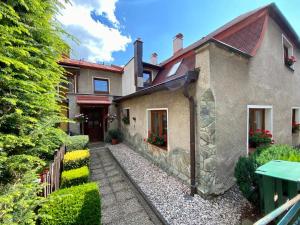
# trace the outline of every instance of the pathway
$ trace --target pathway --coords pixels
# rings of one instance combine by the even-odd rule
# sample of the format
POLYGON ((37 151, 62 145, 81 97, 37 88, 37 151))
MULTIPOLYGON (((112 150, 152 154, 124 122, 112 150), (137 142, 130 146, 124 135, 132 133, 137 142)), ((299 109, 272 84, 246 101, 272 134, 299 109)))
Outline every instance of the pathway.
POLYGON ((101 143, 90 145, 91 158, 91 162, 90 166, 91 170, 91 176, 92 180, 100 184, 101 198, 101 212, 102 216, 101 220, 103 225, 122 225, 120 224, 129 225, 159 225, 161 224, 156 216, 149 207, 142 197, 130 182, 113 158, 108 150, 101 143))

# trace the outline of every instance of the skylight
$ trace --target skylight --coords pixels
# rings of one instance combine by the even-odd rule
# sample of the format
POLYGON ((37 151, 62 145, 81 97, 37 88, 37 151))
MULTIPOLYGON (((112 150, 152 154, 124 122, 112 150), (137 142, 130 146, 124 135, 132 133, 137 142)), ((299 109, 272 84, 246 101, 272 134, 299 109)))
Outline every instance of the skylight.
POLYGON ((180 61, 178 62, 172 66, 168 73, 167 77, 168 75, 168 77, 171 76, 175 75, 175 74, 177 71, 182 61, 180 61))

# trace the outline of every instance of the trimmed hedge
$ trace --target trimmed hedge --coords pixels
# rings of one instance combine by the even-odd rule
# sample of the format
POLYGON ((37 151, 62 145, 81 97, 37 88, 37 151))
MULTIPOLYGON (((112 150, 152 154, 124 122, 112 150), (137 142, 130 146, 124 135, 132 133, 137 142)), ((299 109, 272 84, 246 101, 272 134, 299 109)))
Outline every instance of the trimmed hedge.
POLYGON ((75 186, 80 184, 87 183, 89 179, 89 170, 87 166, 85 166, 83 167, 66 171, 63 171, 61 177, 61 186, 62 188, 66 187, 75 186))
POLYGON ((87 148, 88 142, 89 144, 89 139, 88 135, 77 135, 75 136, 70 136, 67 138, 66 145, 68 151, 78 150, 87 148))
POLYGON ((63 164, 64 170, 67 170, 79 168, 83 166, 87 166, 89 162, 90 155, 89 150, 75 150, 77 151, 67 152, 65 155, 63 160, 63 164))
POLYGON ((61 189, 57 191, 52 193, 48 198, 48 200, 42 207, 39 211, 39 215, 41 216, 41 225, 100 225, 101 213, 101 209, 99 189, 96 183, 89 183, 81 185, 71 187, 69 188, 61 189))
POLYGON ((260 204, 259 203, 258 180, 258 176, 255 174, 255 170, 260 166, 272 160, 280 160, 300 162, 300 150, 292 147, 288 145, 271 145, 267 146, 264 146, 257 148, 256 152, 248 157, 240 157, 236 165, 235 170, 235 177, 240 190, 245 197, 251 202, 256 205, 260 204))

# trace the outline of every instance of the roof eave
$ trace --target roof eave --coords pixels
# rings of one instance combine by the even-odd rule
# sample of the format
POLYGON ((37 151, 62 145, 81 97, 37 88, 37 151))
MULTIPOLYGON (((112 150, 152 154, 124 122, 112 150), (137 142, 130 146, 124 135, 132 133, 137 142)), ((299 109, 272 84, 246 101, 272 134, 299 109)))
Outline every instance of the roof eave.
POLYGON ((136 97, 151 94, 158 91, 169 90, 169 85, 173 85, 180 82, 181 81, 186 79, 187 75, 186 74, 184 75, 179 77, 172 80, 168 81, 155 85, 148 87, 133 93, 119 98, 114 99, 113 101, 117 103, 122 101, 130 99, 136 97))

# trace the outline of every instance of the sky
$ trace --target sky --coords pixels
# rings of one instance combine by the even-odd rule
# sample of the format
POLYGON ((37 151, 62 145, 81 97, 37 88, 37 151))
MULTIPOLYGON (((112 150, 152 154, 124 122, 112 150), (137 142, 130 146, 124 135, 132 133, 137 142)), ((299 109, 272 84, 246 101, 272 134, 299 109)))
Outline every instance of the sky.
POLYGON ((72 49, 71 58, 82 59, 93 62, 120 65, 125 65, 133 56, 133 43, 137 38, 141 38, 143 42, 143 58, 146 62, 150 60, 150 56, 155 51, 158 55, 158 61, 160 62, 168 58, 172 55, 172 41, 174 36, 179 33, 184 34, 184 47, 188 46, 236 17, 246 12, 268 4, 274 1, 300 37, 300 14, 299 10, 300 0, 275 0, 271 1, 265 0, 71 0, 71 4, 67 4, 57 17, 67 32, 75 37, 79 43, 66 39, 72 49))

